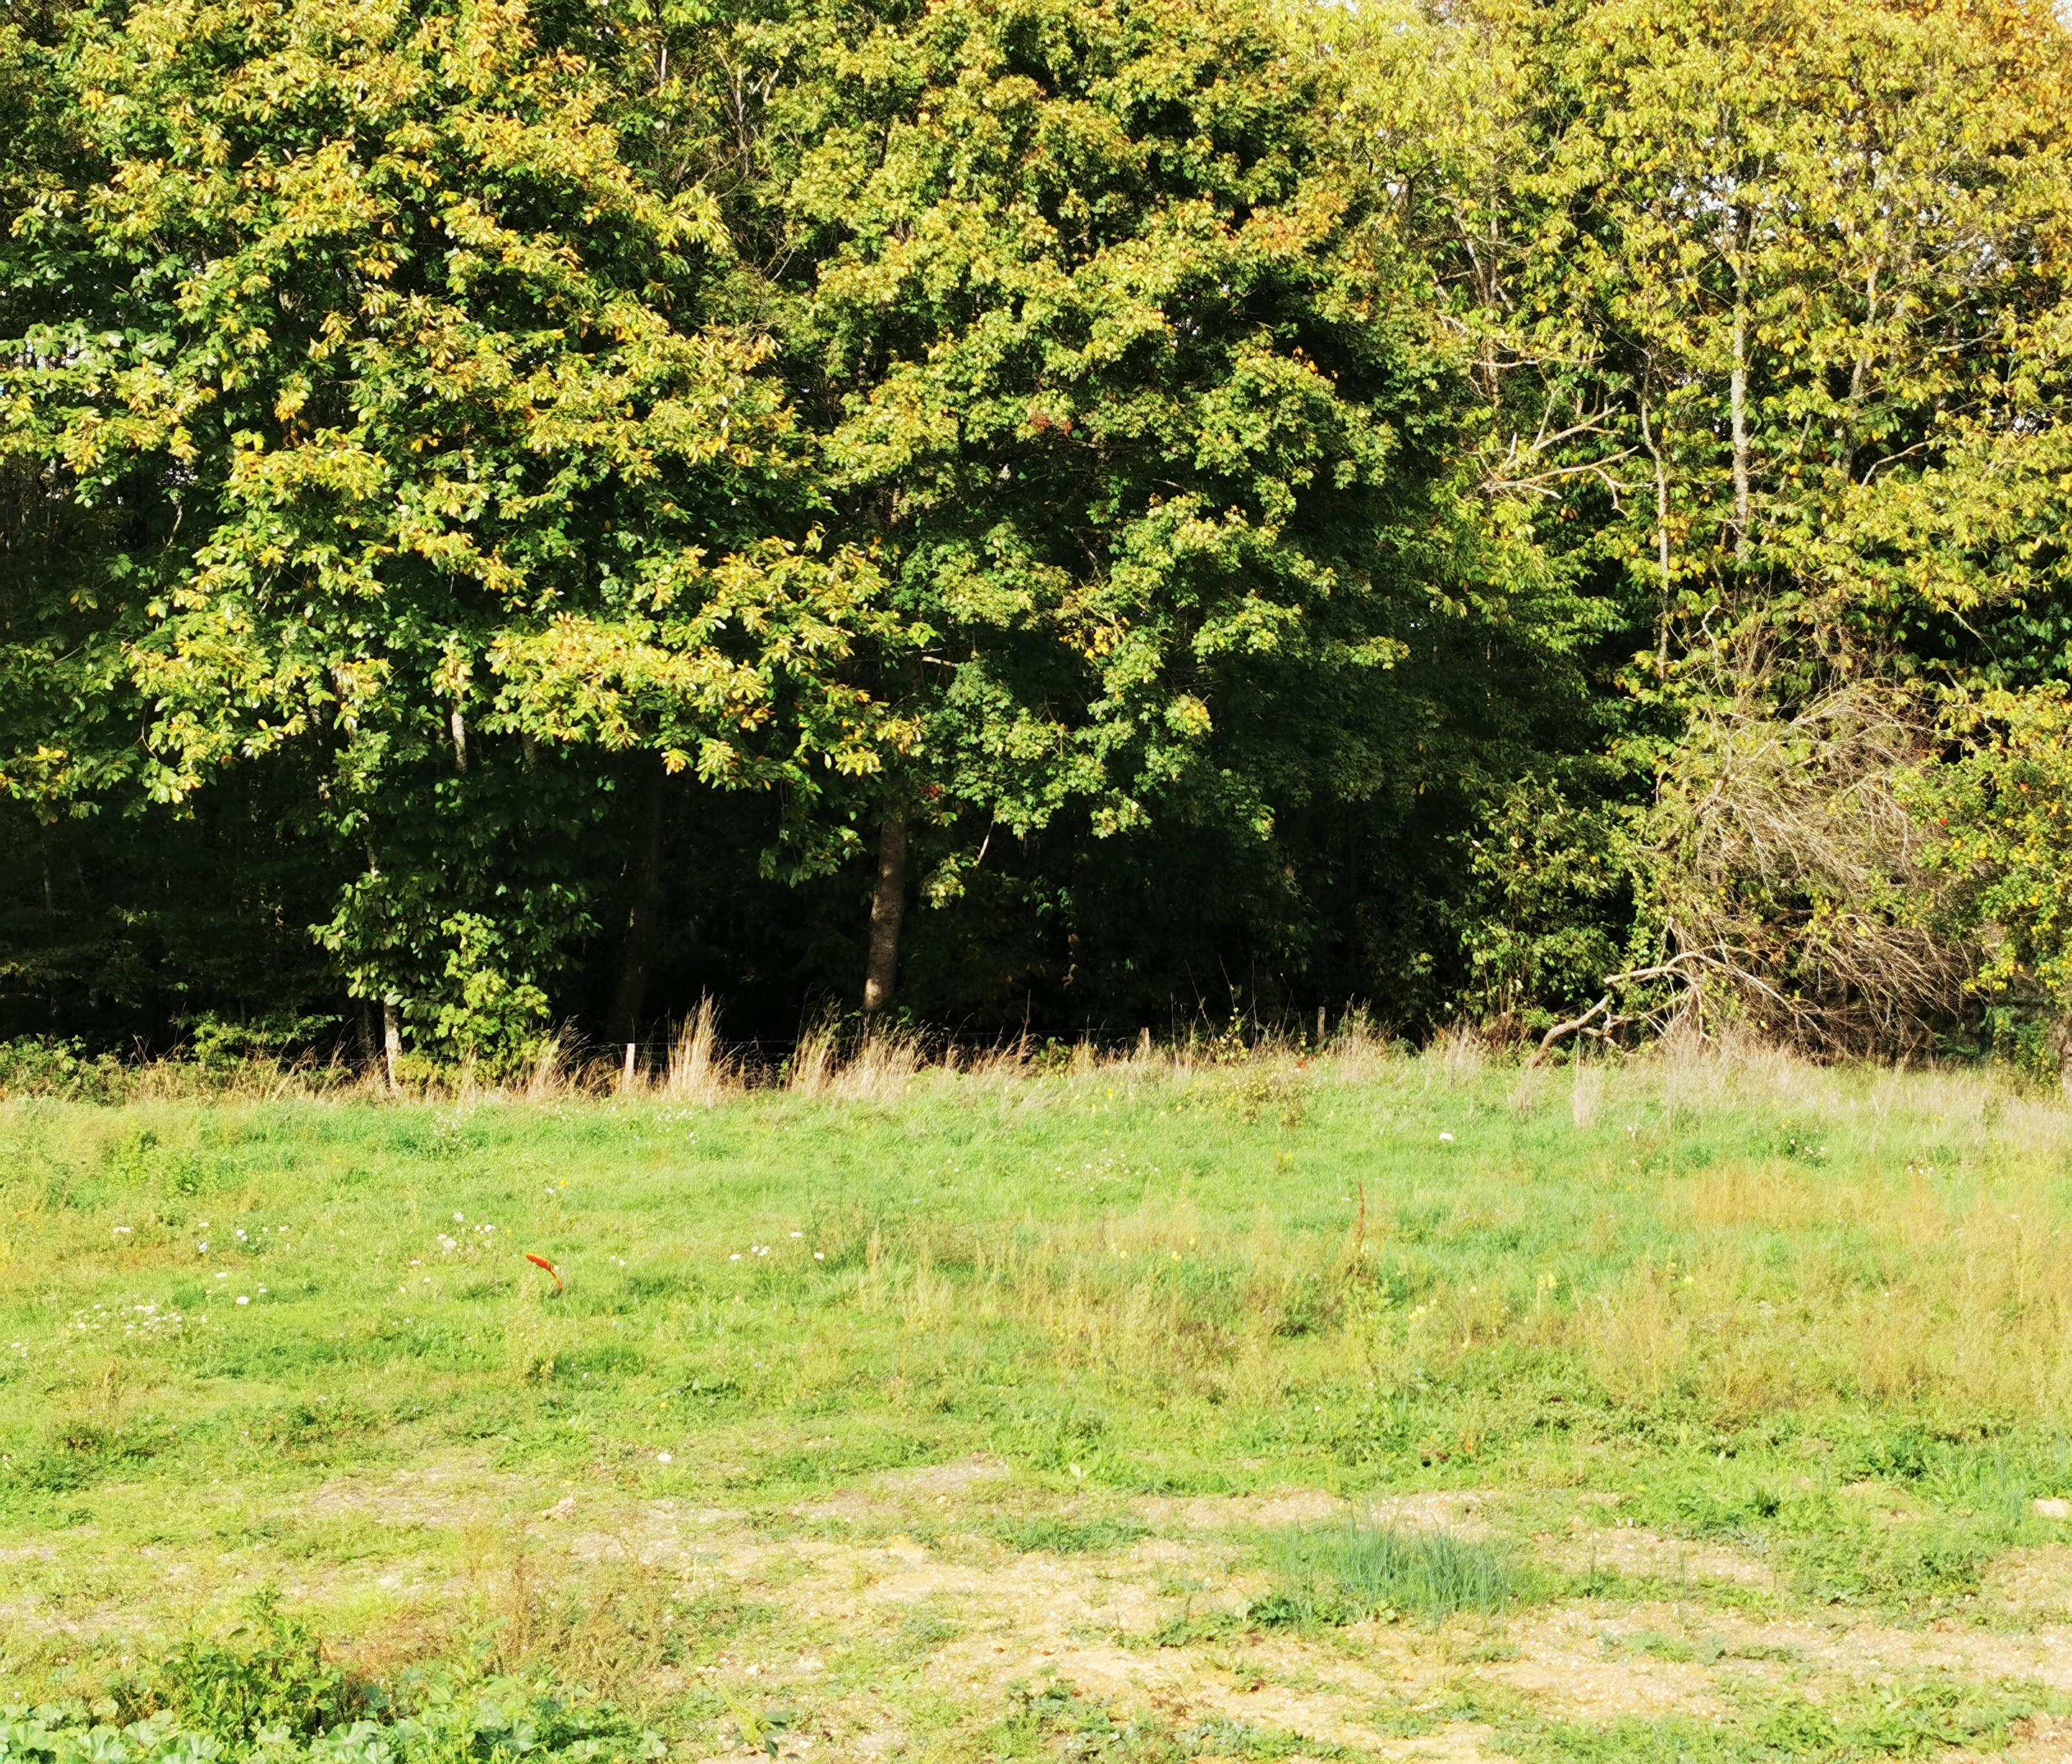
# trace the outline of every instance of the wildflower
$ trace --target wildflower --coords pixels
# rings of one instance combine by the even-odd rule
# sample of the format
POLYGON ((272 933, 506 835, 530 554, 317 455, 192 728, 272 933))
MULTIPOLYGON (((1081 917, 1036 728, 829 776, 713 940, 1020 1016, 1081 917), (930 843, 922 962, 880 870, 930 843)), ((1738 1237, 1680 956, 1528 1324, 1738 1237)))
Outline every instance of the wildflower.
POLYGON ((117 1235, 131 1233, 134 1228, 125 1225, 113 1228, 113 1233, 117 1235))
POLYGON ((227 1280, 229 1277, 228 1272, 220 1272, 215 1278, 220 1281, 227 1280))
POLYGON ((818 1260, 824 1260, 824 1253, 817 1252, 814 1252, 814 1259, 818 1260))
POLYGON ((1449 1143, 1453 1142, 1454 1136, 1449 1132, 1442 1131, 1438 1136, 1440 1142, 1449 1143))
POLYGON ((656 1461, 660 1463, 667 1465, 673 1462, 673 1454, 665 1450, 658 1453, 656 1461))
POLYGON ((800 1231, 794 1231, 790 1233, 791 1237, 796 1240, 803 1238, 803 1233, 800 1231))
POLYGON ((236 1239, 240 1241, 247 1241, 247 1233, 243 1229, 237 1229, 235 1233, 236 1239))
POLYGON ((248 1295, 240 1294, 237 1296, 236 1302, 238 1306, 245 1306, 249 1304, 250 1299, 248 1295))
POLYGON ((205 1254, 208 1251, 210 1245, 207 1241, 203 1241, 198 1244, 198 1253, 205 1254))
POLYGON ((455 1222, 464 1222, 464 1214, 460 1212, 457 1211, 453 1214, 453 1218, 455 1222))
POLYGON ((730 1257, 730 1261, 737 1261, 742 1259, 742 1253, 738 1252, 732 1253, 730 1257))

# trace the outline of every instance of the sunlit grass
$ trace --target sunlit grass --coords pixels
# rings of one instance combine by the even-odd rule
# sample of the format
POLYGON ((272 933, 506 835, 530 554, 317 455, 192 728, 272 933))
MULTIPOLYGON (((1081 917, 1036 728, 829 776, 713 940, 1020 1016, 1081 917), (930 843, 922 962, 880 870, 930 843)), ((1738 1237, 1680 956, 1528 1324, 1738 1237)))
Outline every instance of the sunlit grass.
MULTIPOLYGON (((745 1092, 705 1075, 695 1093, 397 1106, 305 1097, 0 1106, 0 1529, 22 1598, 98 1609, 142 1552, 192 1564, 181 1583, 138 1582, 106 1649, 233 1607, 261 1579, 300 1585, 333 1634, 362 1630, 399 1655, 458 1645, 467 1606, 526 1613, 528 1645, 603 1674, 660 1631, 667 1597, 631 1579, 607 1595, 512 1590, 512 1548, 494 1525, 413 1524, 409 1494, 365 1495, 440 1462, 548 1490, 578 1487, 767 1512, 882 1471, 984 1455, 1042 1487, 1133 1498, 1312 1487, 1354 1498, 1419 1488, 1589 1489, 1619 1496, 1628 1519, 1757 1553, 1791 1594, 1922 1614, 1962 1604, 1998 1553, 2055 1536, 2032 1502, 2072 1492, 2072 1270, 2063 1110, 1982 1077, 1819 1070, 1760 1054, 1521 1073, 1459 1044, 1414 1060, 1355 1043, 1320 1060, 1080 1061, 1076 1069, 948 1073, 882 1055, 865 1078, 745 1092), (380 1563, 407 1556, 426 1592, 412 1606, 368 1592, 380 1563)), ((1065 1557, 1128 1546, 1135 1520, 1035 1513, 989 1527, 1005 1547, 1065 1557)), ((0 1665, 57 1657, 20 1625, 0 1639, 0 1665)), ((1447 1608, 1437 1591, 1381 1602, 1408 1616, 1447 1608)))

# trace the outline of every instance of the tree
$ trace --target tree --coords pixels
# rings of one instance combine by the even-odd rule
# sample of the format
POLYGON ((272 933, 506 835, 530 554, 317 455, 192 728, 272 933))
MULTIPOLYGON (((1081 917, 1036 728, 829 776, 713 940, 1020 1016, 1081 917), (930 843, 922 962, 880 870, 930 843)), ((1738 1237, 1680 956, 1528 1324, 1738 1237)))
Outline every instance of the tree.
POLYGON ((589 921, 588 890, 543 831, 579 828, 604 773, 596 755, 643 748, 719 786, 789 785, 808 799, 824 769, 869 771, 898 733, 841 671, 858 633, 892 638, 867 559, 821 549, 806 525, 783 388, 766 370, 771 345, 723 310, 731 246, 711 201, 697 187, 660 195, 629 167, 604 117, 614 93, 596 69, 516 3, 161 2, 87 23, 63 64, 97 173, 77 199, 76 306, 25 333, 18 414, 84 508, 134 507, 149 538, 105 554, 98 582, 123 668, 149 702, 144 781, 157 800, 186 804, 225 769, 294 751, 321 755, 310 828, 360 862, 322 934, 350 983, 459 1053, 514 1054, 547 1011, 543 983, 589 921))
POLYGON ((1795 0, 1646 7, 1612 2, 1563 9, 1490 7, 1481 16, 1527 74, 1515 82, 1506 226, 1471 244, 1483 269, 1465 321, 1482 330, 1498 429, 1536 438, 1522 453, 1550 485, 1548 527, 1572 523, 1622 597, 1630 632, 1626 749, 1657 782, 1656 806, 1641 835, 1642 911, 1663 954, 1684 954, 1760 1014, 1833 1045, 1921 1038, 1963 1008, 1958 953, 1921 958, 1911 885, 1885 814, 1850 811, 1868 788, 1887 806, 1929 737, 1923 685, 1989 663, 1992 626, 2063 601, 2062 499, 2048 487, 2066 449, 2062 396, 2068 217, 2066 33, 2025 6, 1815 7, 1795 0), (1749 754, 1791 753, 1834 794, 1790 793, 1803 818, 1738 851, 1723 873, 1687 860, 1719 849, 1692 816, 1724 815, 1737 841, 1784 802, 1749 754), (1829 853, 1817 864, 1768 862, 1811 841, 1829 853), (1860 832, 1867 843, 1844 859, 1829 831, 1860 832), (1875 717, 1829 714, 1877 701, 1875 717))
POLYGON ((787 367, 811 380, 837 531, 880 544, 896 607, 919 649, 879 659, 879 690, 915 717, 915 744, 855 810, 880 827, 869 998, 886 999, 910 851, 927 867, 919 892, 935 905, 956 901, 982 864, 1068 827, 1067 843, 1124 841, 1142 867, 1195 831, 1230 865, 1269 875, 1285 868, 1293 820, 1386 800, 1399 822, 1446 767, 1428 689, 1392 671, 1460 614, 1474 537, 1444 458, 1460 393, 1453 361, 1429 336, 1416 277, 1373 250, 1374 190, 1336 154, 1331 119, 1344 99, 1341 70, 1263 7, 1157 0, 960 0, 911 13, 804 9, 750 44, 783 67, 759 136, 796 303, 784 330, 787 367))

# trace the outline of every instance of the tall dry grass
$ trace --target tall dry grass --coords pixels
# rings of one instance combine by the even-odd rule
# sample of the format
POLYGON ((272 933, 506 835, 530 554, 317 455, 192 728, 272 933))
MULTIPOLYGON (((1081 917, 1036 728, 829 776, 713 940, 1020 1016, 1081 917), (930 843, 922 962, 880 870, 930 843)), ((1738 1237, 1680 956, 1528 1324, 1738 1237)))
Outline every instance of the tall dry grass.
POLYGON ((712 1102, 738 1085, 738 1070, 733 1060, 721 1049, 717 1039, 718 1009, 709 995, 701 995, 693 1013, 684 1021, 670 1048, 666 1067, 657 1088, 661 1096, 675 1101, 712 1102))

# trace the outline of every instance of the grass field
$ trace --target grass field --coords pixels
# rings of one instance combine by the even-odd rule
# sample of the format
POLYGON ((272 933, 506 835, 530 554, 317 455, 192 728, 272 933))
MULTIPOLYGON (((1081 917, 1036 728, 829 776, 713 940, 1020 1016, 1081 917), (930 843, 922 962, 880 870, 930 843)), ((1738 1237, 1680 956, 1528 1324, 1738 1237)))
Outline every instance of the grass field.
POLYGON ((406 1106, 347 1098, 0 1104, 0 1703, 47 1707, 0 1725, 0 1758, 208 1758, 211 1743, 284 1755, 328 1725, 339 1757, 725 1757, 1722 1760, 2072 1754, 2072 1125, 2062 1106, 1980 1076, 1816 1069, 1753 1053, 1522 1073, 1457 1044, 1413 1060, 1363 1047, 1196 1066, 1163 1058, 1054 1071, 861 1074, 845 1089, 406 1106))

